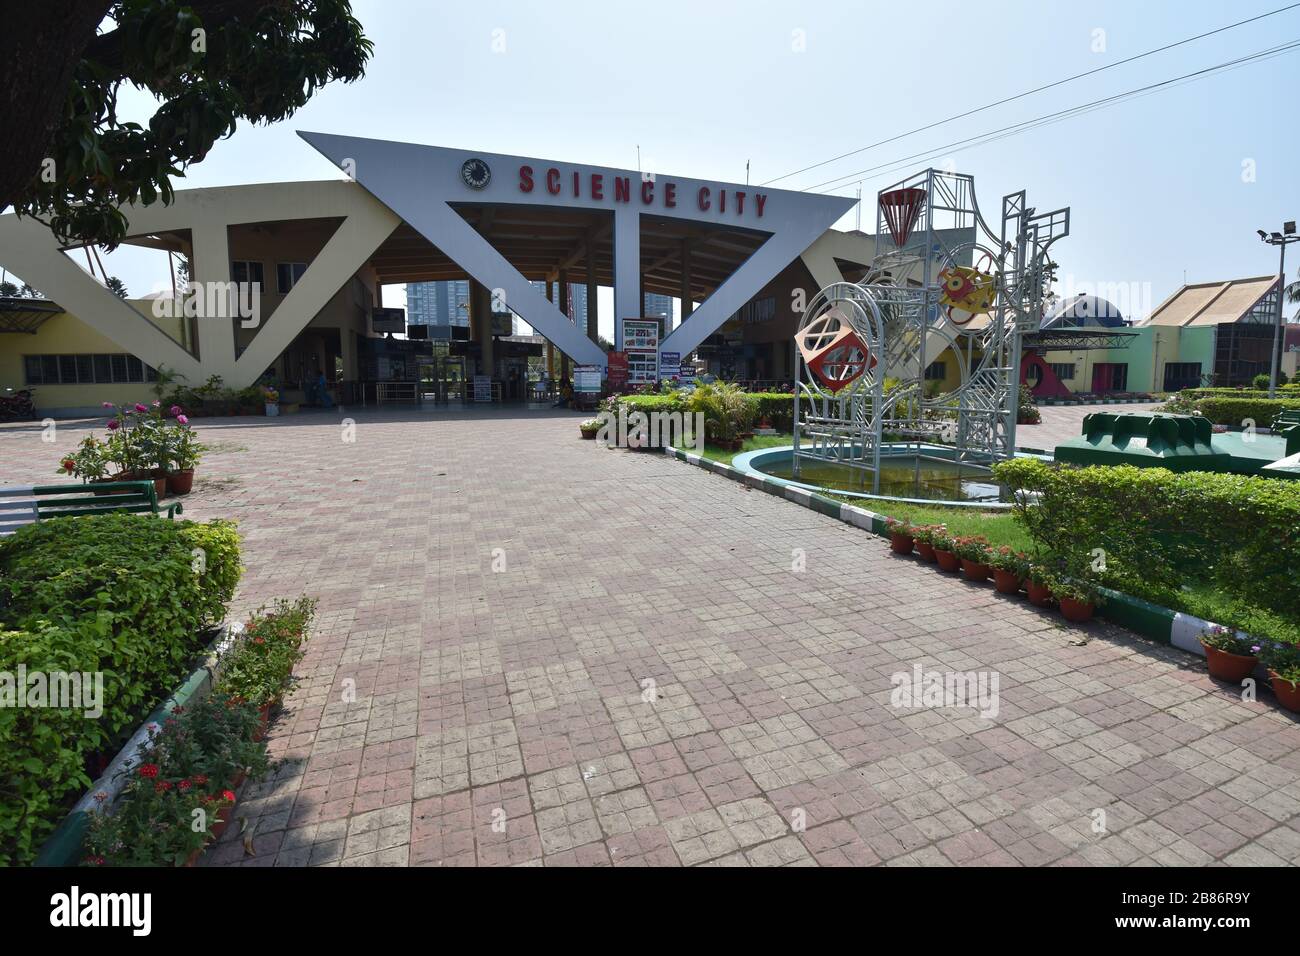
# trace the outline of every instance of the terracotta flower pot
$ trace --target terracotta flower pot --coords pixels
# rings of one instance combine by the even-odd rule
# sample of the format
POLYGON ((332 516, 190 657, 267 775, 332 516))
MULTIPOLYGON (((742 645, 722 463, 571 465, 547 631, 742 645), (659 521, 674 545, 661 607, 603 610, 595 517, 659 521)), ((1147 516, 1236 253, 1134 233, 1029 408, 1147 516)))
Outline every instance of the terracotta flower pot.
POLYGON ((597 437, 598 430, 586 430, 584 429, 579 431, 583 440, 593 440, 597 437))
POLYGON ((979 582, 986 581, 989 577, 992 571, 989 565, 968 559, 963 558, 961 561, 962 572, 967 579, 974 582, 979 582))
POLYGON ((186 495, 191 493, 194 479, 194 469, 191 468, 171 473, 167 476, 166 487, 169 492, 176 495, 186 495))
POLYGON ((1036 606, 1045 607, 1051 604, 1053 597, 1051 590, 1047 586, 1030 581, 1026 581, 1026 589, 1030 602, 1036 606))
POLYGON ((931 544, 927 542, 917 541, 915 544, 916 551, 923 561, 931 563, 936 562, 936 554, 935 550, 931 544))
POLYGON ((1096 608, 1093 603, 1081 601, 1067 596, 1059 597, 1059 606, 1064 617, 1072 622, 1081 623, 1091 619, 1096 608))
POLYGON ((947 572, 955 572, 960 570, 960 559, 954 553, 937 548, 934 551, 940 569, 947 572))
POLYGON ((1252 674, 1258 662, 1257 657, 1253 656, 1233 654, 1208 645, 1201 642, 1207 657, 1208 672, 1211 676, 1227 682, 1238 683, 1252 674))
POLYGON ((1293 712, 1300 711, 1300 686, 1279 677, 1271 668, 1269 672, 1272 684, 1272 688, 1280 704, 1285 708, 1293 712))
POLYGON ((1022 586, 1022 580, 1016 573, 1000 569, 994 569, 993 573, 996 590, 1004 594, 1018 594, 1022 586))
POLYGON ((901 532, 890 532, 890 541, 891 549, 894 553, 902 555, 910 555, 913 551, 915 541, 911 536, 901 532))

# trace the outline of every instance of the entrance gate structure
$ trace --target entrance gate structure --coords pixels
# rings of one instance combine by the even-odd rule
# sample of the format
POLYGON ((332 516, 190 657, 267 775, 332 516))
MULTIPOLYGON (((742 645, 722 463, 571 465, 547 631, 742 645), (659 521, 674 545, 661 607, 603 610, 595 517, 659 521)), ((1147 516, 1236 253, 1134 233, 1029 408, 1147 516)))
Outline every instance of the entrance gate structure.
POLYGON ((873 263, 860 282, 837 282, 821 290, 806 307, 796 335, 793 475, 798 479, 802 463, 834 463, 854 469, 879 494, 882 445, 888 435, 911 443, 917 457, 984 467, 1014 455, 1022 334, 1039 329, 1045 293, 1056 267, 1047 254, 1053 243, 1069 234, 1069 207, 1040 214, 1027 205, 1024 190, 1003 197, 1000 228, 995 234, 979 211, 972 176, 930 168, 878 193, 876 248, 873 263), (949 392, 926 394, 926 369, 941 354, 956 361, 959 381, 949 392), (952 453, 938 455, 935 443, 953 446, 952 453))

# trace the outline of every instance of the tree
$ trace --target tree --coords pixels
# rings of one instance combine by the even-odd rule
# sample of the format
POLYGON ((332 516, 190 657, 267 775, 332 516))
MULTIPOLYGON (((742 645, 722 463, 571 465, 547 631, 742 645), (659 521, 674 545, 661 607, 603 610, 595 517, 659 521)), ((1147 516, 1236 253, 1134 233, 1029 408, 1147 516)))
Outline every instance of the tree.
POLYGON ((5 116, 6 146, 0 153, 0 212, 9 206, 48 223, 61 243, 97 243, 111 250, 126 236, 126 220, 118 207, 131 202, 172 201, 172 179, 205 157, 218 140, 234 133, 238 119, 267 124, 288 118, 322 86, 334 80, 350 82, 361 77, 372 50, 347 0, 32 0, 8 6, 0 39, 0 115, 5 116), (125 82, 145 89, 162 101, 147 125, 122 120, 117 113, 118 91, 125 82))
POLYGON ((105 282, 106 287, 117 297, 124 300, 127 298, 128 292, 126 286, 120 278, 115 276, 108 276, 105 282))
POLYGON ((7 280, 0 283, 0 297, 13 298, 19 296, 19 288, 13 283, 7 280))

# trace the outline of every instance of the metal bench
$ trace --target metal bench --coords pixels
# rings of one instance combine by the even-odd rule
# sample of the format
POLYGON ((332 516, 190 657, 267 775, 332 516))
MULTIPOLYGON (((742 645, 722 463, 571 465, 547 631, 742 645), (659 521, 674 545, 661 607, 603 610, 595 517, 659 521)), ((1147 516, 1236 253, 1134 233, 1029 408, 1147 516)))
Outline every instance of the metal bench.
POLYGON ((158 503, 154 481, 126 481, 94 484, 17 487, 0 487, 0 536, 12 534, 22 526, 56 517, 69 517, 117 513, 146 513, 171 519, 184 511, 181 503, 162 506, 158 503))

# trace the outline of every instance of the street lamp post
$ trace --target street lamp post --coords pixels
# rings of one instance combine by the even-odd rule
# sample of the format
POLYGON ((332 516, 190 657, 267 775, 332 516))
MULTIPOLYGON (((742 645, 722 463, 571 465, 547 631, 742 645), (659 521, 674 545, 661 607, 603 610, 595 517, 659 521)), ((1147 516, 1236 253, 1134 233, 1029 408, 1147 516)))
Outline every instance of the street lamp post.
POLYGON ((1300 240, 1294 220, 1284 223, 1282 232, 1267 233, 1262 230, 1257 230, 1258 235, 1266 244, 1278 246, 1280 258, 1277 303, 1269 387, 1269 399, 1275 398, 1280 358, 1280 345, 1283 323, 1284 294, 1286 285, 1285 276, 1285 251, 1287 245, 1300 240))

